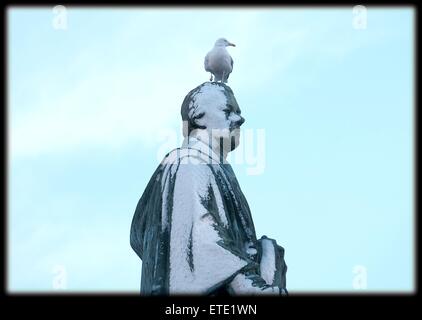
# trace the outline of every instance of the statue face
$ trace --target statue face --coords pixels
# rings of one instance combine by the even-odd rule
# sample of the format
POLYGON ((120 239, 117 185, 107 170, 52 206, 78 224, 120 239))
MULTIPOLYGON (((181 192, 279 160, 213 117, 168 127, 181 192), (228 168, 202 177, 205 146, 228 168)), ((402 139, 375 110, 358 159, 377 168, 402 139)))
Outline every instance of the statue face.
MULTIPOLYGON (((200 123, 206 127, 209 134, 213 137, 214 143, 222 143, 224 150, 228 151, 232 151, 239 145, 240 131, 240 126, 244 123, 245 119, 241 115, 241 111, 234 96, 231 92, 218 90, 218 91, 213 92, 213 98, 208 95, 206 97, 211 100, 212 98, 212 103, 202 103, 207 107, 203 109, 204 115, 200 120, 200 123)), ((201 105, 201 101, 197 102, 201 105)))

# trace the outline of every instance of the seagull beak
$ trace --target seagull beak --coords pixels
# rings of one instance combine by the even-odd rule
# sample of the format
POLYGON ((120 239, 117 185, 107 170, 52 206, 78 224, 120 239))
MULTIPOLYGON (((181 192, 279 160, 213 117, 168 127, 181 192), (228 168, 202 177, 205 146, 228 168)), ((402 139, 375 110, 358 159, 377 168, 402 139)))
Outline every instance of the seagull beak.
POLYGON ((231 46, 236 47, 236 45, 232 43, 228 43, 228 46, 231 46))

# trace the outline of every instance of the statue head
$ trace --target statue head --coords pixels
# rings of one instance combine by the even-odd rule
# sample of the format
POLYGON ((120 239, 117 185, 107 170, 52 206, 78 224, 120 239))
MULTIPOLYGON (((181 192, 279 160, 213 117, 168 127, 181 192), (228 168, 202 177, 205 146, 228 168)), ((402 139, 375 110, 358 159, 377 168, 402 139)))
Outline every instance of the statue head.
POLYGON ((190 136, 207 135, 213 143, 217 143, 223 146, 224 151, 228 152, 233 150, 239 145, 240 127, 245 120, 241 115, 241 111, 230 87, 222 83, 216 82, 206 82, 197 87, 189 92, 182 103, 181 114, 184 125, 183 136, 190 136))

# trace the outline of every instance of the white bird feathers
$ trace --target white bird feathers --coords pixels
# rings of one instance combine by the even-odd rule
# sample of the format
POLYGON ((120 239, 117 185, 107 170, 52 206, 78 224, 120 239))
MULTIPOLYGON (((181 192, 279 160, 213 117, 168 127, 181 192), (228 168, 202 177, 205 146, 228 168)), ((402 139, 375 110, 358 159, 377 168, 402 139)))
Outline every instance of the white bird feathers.
POLYGON ((231 72, 233 68, 233 60, 232 58, 226 49, 227 46, 236 46, 232 43, 231 43, 224 38, 221 38, 216 41, 214 46, 212 50, 208 52, 205 58, 204 63, 204 67, 206 71, 211 73, 210 81, 212 81, 214 76, 214 81, 218 81, 226 83, 231 72))

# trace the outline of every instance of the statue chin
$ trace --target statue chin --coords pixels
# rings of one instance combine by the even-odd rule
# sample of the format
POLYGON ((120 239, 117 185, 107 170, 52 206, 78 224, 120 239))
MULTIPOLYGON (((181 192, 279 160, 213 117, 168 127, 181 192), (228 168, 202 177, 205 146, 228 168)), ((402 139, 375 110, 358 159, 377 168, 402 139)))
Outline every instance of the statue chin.
POLYGON ((235 134, 232 134, 228 137, 221 137, 219 138, 220 140, 223 144, 223 148, 226 152, 230 152, 237 148, 239 145, 239 136, 235 134))
POLYGON ((223 140, 223 146, 226 151, 230 152, 237 148, 238 147, 240 142, 239 139, 239 134, 237 133, 231 133, 229 137, 228 136, 219 138, 223 140))
POLYGON ((239 143, 239 137, 233 136, 231 136, 231 145, 230 143, 231 148, 230 151, 232 151, 238 147, 239 143))

